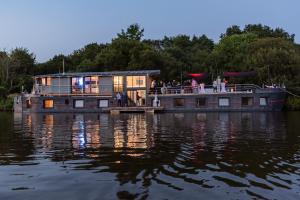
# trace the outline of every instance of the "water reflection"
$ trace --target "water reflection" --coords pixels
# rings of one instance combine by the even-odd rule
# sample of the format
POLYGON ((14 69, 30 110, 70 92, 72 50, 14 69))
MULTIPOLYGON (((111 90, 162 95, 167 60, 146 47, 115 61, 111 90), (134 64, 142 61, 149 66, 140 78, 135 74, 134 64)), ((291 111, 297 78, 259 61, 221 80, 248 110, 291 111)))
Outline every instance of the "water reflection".
MULTIPOLYGON (((44 164, 53 166, 51 176, 61 187, 71 189, 69 199, 80 197, 80 191, 88 189, 84 187, 62 182, 62 177, 52 174, 62 175, 61 167, 68 170, 68 175, 62 176, 72 181, 75 177, 80 177, 80 182, 89 186, 94 191, 92 199, 102 192, 107 192, 109 198, 142 199, 148 197, 152 199, 174 198, 181 199, 189 198, 193 199, 202 197, 211 199, 218 198, 226 199, 263 198, 272 199, 286 197, 293 199, 299 195, 300 185, 300 153, 299 148, 300 142, 299 123, 297 123, 300 113, 181 113, 159 114, 122 114, 118 115, 100 114, 45 114, 15 115, 13 121, 11 116, 0 115, 8 125, 0 134, 0 166, 6 166, 3 170, 10 174, 16 173, 14 168, 8 166, 29 164, 36 165, 35 171, 47 174, 48 170, 43 168, 44 164), (99 181, 99 179, 107 181, 92 185, 90 181, 99 181), (103 188, 97 191, 97 187, 103 188), (79 190, 73 191, 74 187, 79 190)), ((34 181, 24 178, 23 184, 42 184, 50 191, 56 191, 37 177, 34 181)), ((8 180, 18 184, 17 180, 10 176, 3 176, 8 180)), ((1 189, 8 198, 10 193, 6 190, 1 189)))

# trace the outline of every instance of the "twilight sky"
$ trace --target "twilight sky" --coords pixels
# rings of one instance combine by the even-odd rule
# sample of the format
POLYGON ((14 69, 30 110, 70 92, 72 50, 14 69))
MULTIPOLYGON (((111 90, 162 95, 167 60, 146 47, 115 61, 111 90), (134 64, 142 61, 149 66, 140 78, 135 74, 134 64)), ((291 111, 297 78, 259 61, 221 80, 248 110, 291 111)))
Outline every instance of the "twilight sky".
POLYGON ((299 43, 300 39, 300 0, 181 0, 1 0, 0 7, 0 50, 10 50, 16 47, 25 47, 35 54, 38 62, 43 62, 57 54, 63 53, 67 55, 89 43, 94 42, 103 43, 110 42, 122 28, 124 29, 129 25, 133 23, 139 23, 145 30, 145 38, 158 39, 162 38, 164 35, 173 36, 180 34, 199 35, 205 34, 214 41, 218 41, 220 34, 225 31, 227 27, 236 24, 243 28, 245 24, 254 23, 260 23, 273 27, 281 27, 290 33, 296 33, 296 42, 299 43))

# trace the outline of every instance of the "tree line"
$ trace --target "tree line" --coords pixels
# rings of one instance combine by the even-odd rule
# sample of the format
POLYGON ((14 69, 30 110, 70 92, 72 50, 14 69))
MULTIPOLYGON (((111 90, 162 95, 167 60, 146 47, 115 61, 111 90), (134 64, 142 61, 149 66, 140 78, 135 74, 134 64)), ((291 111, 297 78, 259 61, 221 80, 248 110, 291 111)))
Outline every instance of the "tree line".
POLYGON ((272 29, 271 27, 258 24, 252 24, 246 25, 243 29, 235 25, 227 28, 220 36, 220 40, 216 43, 205 35, 193 36, 186 35, 166 36, 159 40, 144 39, 144 29, 137 24, 132 24, 125 30, 121 30, 111 42, 105 44, 91 43, 75 51, 69 55, 56 55, 49 60, 43 63, 37 63, 35 59, 35 55, 26 48, 16 48, 9 52, 5 51, 0 51, 0 98, 10 93, 19 92, 22 85, 29 92, 32 87, 32 76, 38 74, 45 74, 62 72, 62 62, 64 59, 66 71, 71 72, 127 70, 158 69, 161 70, 161 80, 180 80, 181 73, 194 72, 208 72, 210 75, 206 81, 210 83, 213 78, 225 71, 255 71, 258 76, 246 78, 230 80, 238 82, 246 82, 259 84, 278 83, 284 83, 287 87, 292 89, 297 92, 300 92, 300 45, 294 42, 295 35, 291 34, 280 28, 272 29))

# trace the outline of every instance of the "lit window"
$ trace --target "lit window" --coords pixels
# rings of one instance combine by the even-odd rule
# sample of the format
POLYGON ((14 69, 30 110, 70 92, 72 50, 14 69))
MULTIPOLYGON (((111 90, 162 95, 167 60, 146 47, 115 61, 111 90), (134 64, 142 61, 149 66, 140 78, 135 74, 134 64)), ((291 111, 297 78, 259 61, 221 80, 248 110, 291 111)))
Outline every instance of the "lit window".
POLYGON ((226 107, 229 106, 229 98, 219 98, 219 106, 224 107, 222 106, 226 107))
POLYGON ((260 106, 267 106, 267 98, 265 97, 260 97, 260 106))
POLYGON ((84 86, 83 81, 83 77, 73 77, 72 80, 72 93, 82 93, 83 91, 84 86))
POLYGON ((83 108, 84 106, 84 100, 74 100, 74 108, 83 108))
POLYGON ((43 106, 46 110, 47 109, 53 108, 54 105, 53 100, 51 100, 47 99, 49 100, 44 100, 43 102, 43 106))
POLYGON ((46 84, 47 86, 51 86, 51 77, 47 77, 46 80, 46 84))
POLYGON ((252 106, 253 104, 253 97, 242 97, 241 102, 243 107, 244 106, 252 106))
POLYGON ((144 76, 127 76, 127 87, 129 88, 133 88, 146 87, 146 77, 144 76))
POLYGON ((109 106, 109 102, 106 98, 106 100, 99 100, 99 108, 108 107, 109 106))
POLYGON ((84 88, 85 86, 85 93, 98 93, 98 78, 97 76, 93 76, 91 77, 85 77, 85 82, 84 86, 85 84, 84 88))
POLYGON ((123 76, 114 76, 113 79, 114 88, 114 92, 123 92, 123 76))
POLYGON ((49 86, 51 85, 51 77, 45 77, 41 79, 41 81, 42 85, 49 86))

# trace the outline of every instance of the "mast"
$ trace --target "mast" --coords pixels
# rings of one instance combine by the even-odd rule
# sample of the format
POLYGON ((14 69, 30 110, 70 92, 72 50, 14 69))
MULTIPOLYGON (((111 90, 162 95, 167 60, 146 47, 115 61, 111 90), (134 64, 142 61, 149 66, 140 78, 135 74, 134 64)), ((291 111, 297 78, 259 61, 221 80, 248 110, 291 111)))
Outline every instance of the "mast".
POLYGON ((63 76, 65 73, 65 61, 63 57, 63 64, 62 62, 63 66, 63 76))

